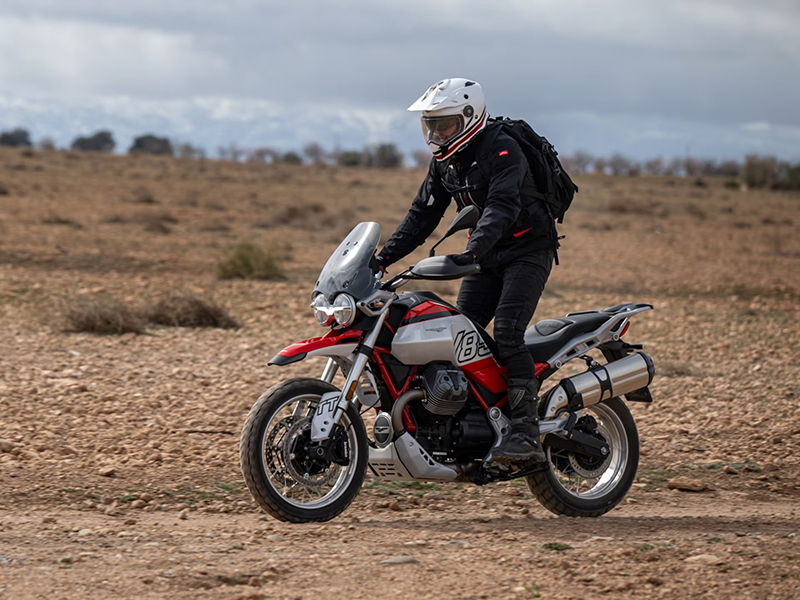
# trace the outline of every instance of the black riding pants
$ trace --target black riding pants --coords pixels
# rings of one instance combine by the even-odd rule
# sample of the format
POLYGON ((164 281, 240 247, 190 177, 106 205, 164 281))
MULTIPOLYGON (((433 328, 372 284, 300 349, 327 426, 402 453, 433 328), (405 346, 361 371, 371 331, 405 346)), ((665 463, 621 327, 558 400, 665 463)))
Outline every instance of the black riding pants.
POLYGON ((499 348, 501 361, 507 366, 509 380, 517 384, 534 378, 534 362, 524 343, 524 333, 533 315, 552 268, 554 254, 552 250, 539 250, 522 255, 505 264, 484 268, 479 272, 463 279, 457 301, 458 310, 485 328, 494 316, 494 338, 499 348))

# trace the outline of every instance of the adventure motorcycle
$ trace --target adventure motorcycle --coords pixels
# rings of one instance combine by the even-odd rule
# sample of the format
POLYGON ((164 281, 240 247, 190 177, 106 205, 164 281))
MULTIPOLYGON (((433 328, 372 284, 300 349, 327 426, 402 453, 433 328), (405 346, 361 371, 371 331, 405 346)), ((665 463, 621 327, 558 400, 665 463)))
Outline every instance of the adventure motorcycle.
POLYGON ((499 363, 496 345, 489 333, 431 292, 396 292, 408 280, 454 280, 478 271, 478 265, 458 266, 445 256, 434 256, 436 246, 455 232, 476 226, 479 211, 470 206, 462 210, 427 258, 383 283, 369 266, 381 237, 378 223, 359 223, 329 258, 314 287, 312 308, 320 325, 332 328, 326 335, 292 344, 273 357, 269 365, 287 365, 315 355, 329 357, 321 378, 292 378, 270 388, 253 404, 242 430, 240 445, 241 469, 250 492, 263 509, 280 520, 295 522, 327 521, 341 513, 356 497, 368 470, 383 480, 490 483, 524 477, 533 495, 549 510, 559 515, 593 517, 606 513, 621 501, 634 481, 639 459, 639 440, 633 417, 620 396, 630 401, 652 402, 648 386, 654 377, 654 362, 636 346, 621 340, 633 315, 653 308, 646 304, 623 304, 601 310, 570 313, 565 317, 540 321, 527 330, 524 340, 536 363, 535 376, 541 384, 571 360, 581 357, 588 369, 558 382, 541 395, 538 407, 541 439, 548 463, 504 466, 492 462, 492 451, 512 429, 506 406, 506 369, 499 363), (362 415, 370 407, 377 411, 370 440, 362 415), (346 379, 341 390, 331 384, 339 368, 346 379), (586 353, 598 349, 607 364, 600 365, 586 353))

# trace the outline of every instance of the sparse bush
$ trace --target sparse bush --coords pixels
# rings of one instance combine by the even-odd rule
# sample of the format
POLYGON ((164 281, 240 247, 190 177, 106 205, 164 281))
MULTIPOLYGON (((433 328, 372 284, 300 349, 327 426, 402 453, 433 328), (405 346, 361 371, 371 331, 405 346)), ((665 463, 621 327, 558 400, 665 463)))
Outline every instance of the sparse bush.
POLYGON ((103 297, 99 298, 79 298, 69 301, 65 307, 64 314, 66 322, 65 331, 76 333, 115 334, 135 333, 140 334, 145 331, 145 324, 142 318, 123 303, 111 297, 103 297))
POLYGON ((133 202, 144 204, 155 204, 156 200, 152 192, 147 188, 143 186, 139 186, 133 190, 133 202))
POLYGON ((0 196, 7 196, 11 194, 10 190, 4 183, 0 182, 0 196))
POLYGON ((151 134, 147 134, 135 138, 133 143, 129 150, 129 153, 139 152, 147 154, 164 155, 173 156, 173 148, 169 139, 165 137, 159 137, 151 134))
POLYGON ((75 229, 83 229, 83 226, 79 223, 71 219, 63 217, 55 213, 51 213, 51 214, 41 219, 41 224, 52 225, 60 225, 67 226, 71 227, 75 229))
POLYGON ((741 165, 738 161, 732 160, 726 160, 719 165, 718 172, 720 175, 730 177, 738 177, 741 172, 741 165))
POLYGON ((250 242, 242 242, 233 249, 230 256, 225 260, 219 263, 217 267, 217 275, 219 279, 249 279, 268 280, 285 279, 285 273, 281 267, 279 258, 274 251, 266 250, 250 242))
POLYGON ((164 326, 181 327, 237 328, 241 325, 227 313, 225 309, 212 300, 207 300, 187 292, 174 292, 161 299, 144 311, 144 316, 148 322, 164 326))
POLYGON ((49 137, 45 137, 39 141, 38 145, 39 149, 46 151, 56 151, 56 146, 55 141, 49 137))
POLYGON ((734 180, 726 180, 723 185, 727 189, 732 189, 737 190, 740 188, 740 184, 738 181, 734 180))
POLYGON ((227 160, 235 162, 239 162, 245 154, 245 150, 234 143, 232 143, 227 146, 221 147, 218 148, 218 156, 220 160, 227 160))
POLYGON ((178 143, 174 149, 177 157, 191 159, 203 159, 206 155, 205 151, 202 147, 193 145, 190 143, 178 143))
POLYGON ((326 153, 320 144, 316 142, 309 142, 303 149, 303 153, 309 160, 313 164, 321 164, 325 162, 326 153))
POLYGON ((774 189, 787 190, 800 190, 800 163, 793 165, 787 162, 783 162, 778 165, 778 171, 777 178, 773 186, 774 189))
POLYGON ((71 150, 82 151, 107 152, 112 152, 115 147, 115 142, 112 135, 109 131, 101 130, 88 137, 78 137, 71 143, 71 150))
POLYGON ((337 163, 341 166, 354 167, 363 165, 363 153, 358 151, 346 150, 338 153, 337 159, 337 163))
POLYGON ((5 131, 0 133, 0 146, 13 147, 32 147, 29 133, 26 129, 18 128, 10 131, 5 131))
POLYGON ((279 161, 280 153, 273 149, 269 148, 257 148, 249 153, 247 160, 249 162, 273 163, 279 161))
POLYGON ((644 170, 647 174, 655 176, 659 176, 663 174, 665 167, 663 158, 660 156, 656 157, 656 158, 649 160, 644 163, 644 170))

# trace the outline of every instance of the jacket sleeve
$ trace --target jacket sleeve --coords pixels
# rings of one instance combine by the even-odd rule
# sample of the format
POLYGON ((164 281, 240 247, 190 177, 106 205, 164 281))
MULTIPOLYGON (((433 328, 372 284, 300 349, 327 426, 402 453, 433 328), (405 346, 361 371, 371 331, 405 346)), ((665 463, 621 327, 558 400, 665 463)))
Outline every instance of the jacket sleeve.
POLYGON ((432 159, 427 176, 420 187, 409 211, 394 233, 386 243, 379 255, 388 264, 392 264, 400 260, 409 254, 424 242, 433 232, 441 220, 452 198, 442 184, 441 179, 436 169, 435 159, 432 159))
POLYGON ((479 261, 504 236, 517 220, 522 209, 520 190, 528 169, 527 160, 516 142, 507 137, 491 151, 489 162, 489 187, 485 204, 481 217, 467 244, 467 250, 473 253, 479 261))

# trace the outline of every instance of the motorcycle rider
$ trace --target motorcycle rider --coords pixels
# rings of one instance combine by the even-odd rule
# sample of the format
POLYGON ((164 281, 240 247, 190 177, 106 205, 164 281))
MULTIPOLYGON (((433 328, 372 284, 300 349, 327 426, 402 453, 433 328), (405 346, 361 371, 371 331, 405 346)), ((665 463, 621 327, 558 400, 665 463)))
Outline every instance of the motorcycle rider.
POLYGON ((408 110, 421 113, 422 131, 433 156, 428 172, 405 218, 377 256, 373 266, 382 270, 405 257, 424 242, 437 226, 454 197, 459 209, 474 204, 482 211, 479 222, 471 233, 465 252, 447 256, 460 267, 478 262, 482 270, 463 279, 457 301, 457 308, 474 322, 485 328, 494 316, 494 336, 502 360, 508 371, 508 397, 512 422, 512 432, 492 454, 497 462, 545 462, 546 458, 540 443, 536 408, 538 388, 533 359, 524 344, 524 332, 531 319, 550 273, 558 244, 554 221, 547 207, 538 195, 525 156, 517 143, 497 126, 487 125, 488 116, 482 87, 472 80, 456 78, 442 80, 428 89, 408 110))

